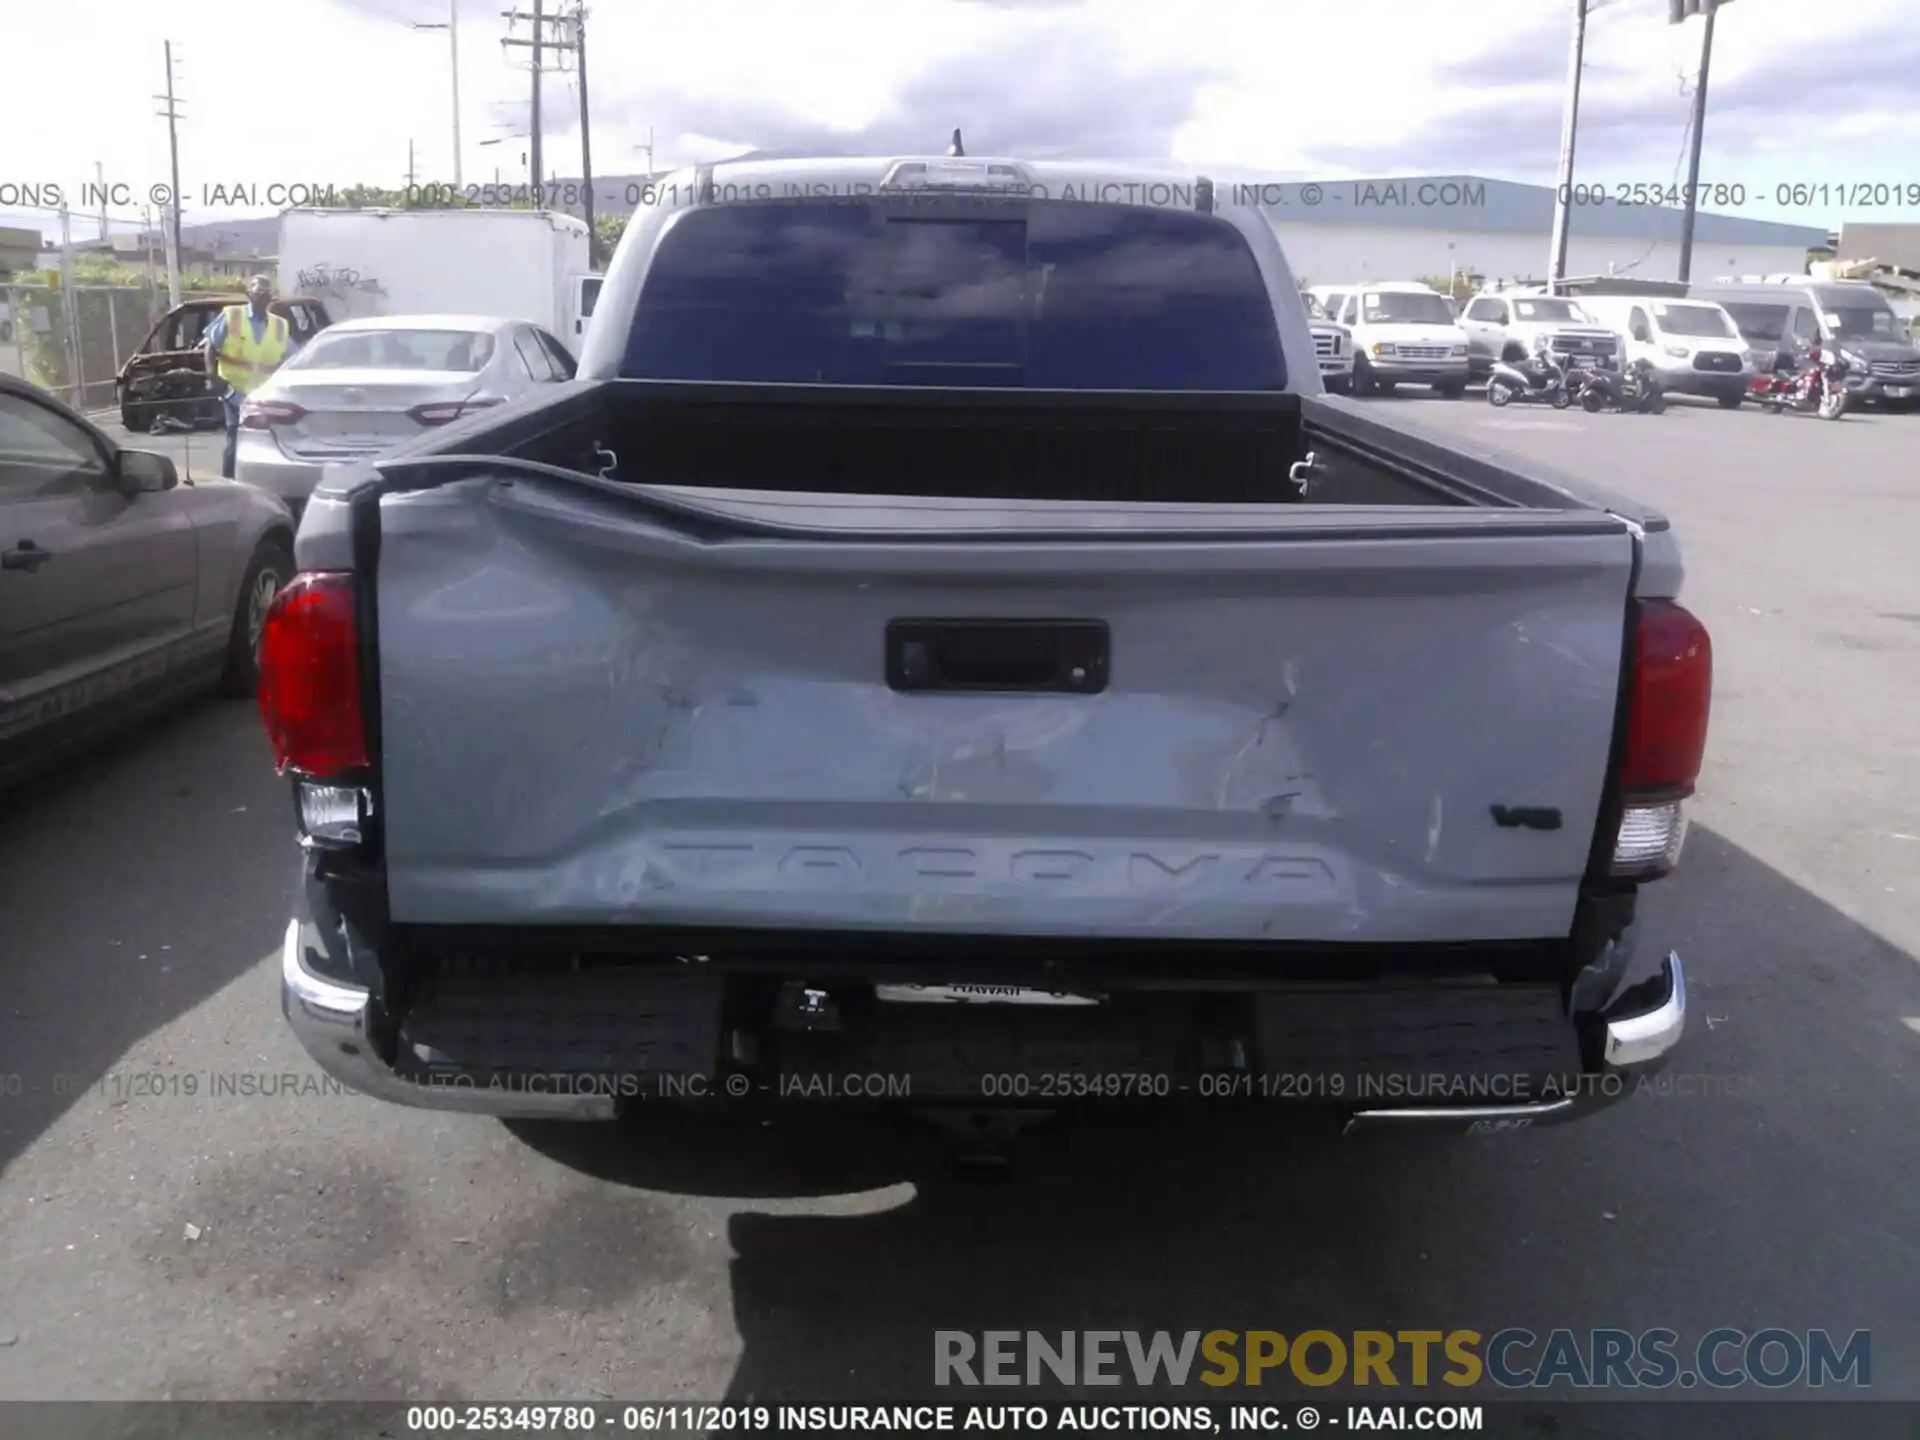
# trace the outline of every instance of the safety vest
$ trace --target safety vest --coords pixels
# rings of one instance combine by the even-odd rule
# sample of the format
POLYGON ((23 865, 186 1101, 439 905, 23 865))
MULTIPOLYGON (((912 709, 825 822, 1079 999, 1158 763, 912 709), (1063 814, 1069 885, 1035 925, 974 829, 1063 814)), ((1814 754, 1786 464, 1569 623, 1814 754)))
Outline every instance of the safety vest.
POLYGON ((286 357, 290 340, 288 322, 283 316, 269 313, 263 335, 257 341, 253 336, 250 306, 241 305, 224 308, 225 332, 217 357, 217 367, 220 378, 244 395, 257 388, 286 357))

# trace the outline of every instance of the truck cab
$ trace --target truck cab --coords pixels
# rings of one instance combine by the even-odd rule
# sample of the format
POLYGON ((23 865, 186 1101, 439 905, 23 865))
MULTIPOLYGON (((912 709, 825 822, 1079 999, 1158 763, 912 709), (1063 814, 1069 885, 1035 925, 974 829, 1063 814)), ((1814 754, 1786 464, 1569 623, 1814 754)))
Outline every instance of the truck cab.
POLYGON ((1391 394, 1401 383, 1423 385, 1450 399, 1463 394, 1469 378, 1468 338, 1457 322, 1445 297, 1419 282, 1370 282, 1358 285, 1316 286, 1308 291, 1333 321, 1349 329, 1354 347, 1352 390, 1357 395, 1391 394))
POLYGON ((1523 363, 1545 338, 1557 361, 1567 367, 1586 366, 1619 370, 1624 362, 1620 337, 1598 321, 1572 298, 1519 291, 1479 294, 1466 306, 1459 322, 1469 343, 1469 370, 1474 379, 1484 379, 1496 361, 1523 363))

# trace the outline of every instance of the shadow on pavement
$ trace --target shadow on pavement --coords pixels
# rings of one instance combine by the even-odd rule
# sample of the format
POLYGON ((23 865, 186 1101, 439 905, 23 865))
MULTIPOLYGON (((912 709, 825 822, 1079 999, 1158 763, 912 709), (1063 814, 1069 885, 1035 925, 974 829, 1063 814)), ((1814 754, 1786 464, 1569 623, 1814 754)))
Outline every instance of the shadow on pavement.
MULTIPOLYGON (((756 1206, 730 1219, 733 1302, 743 1353, 726 1397, 731 1403, 856 1403, 931 1397, 965 1405, 1052 1398, 1108 1403, 1137 1391, 933 1390, 936 1330, 1333 1330, 1672 1327, 1687 1346, 1718 1325, 1873 1331, 1876 1398, 1920 1399, 1920 1375, 1900 1363, 1920 1335, 1911 1300, 1920 1251, 1909 1192, 1890 1177, 1920 1173, 1920 1133, 1913 1124, 1920 1040, 1901 1020, 1920 1013, 1920 966, 1909 956, 1720 836, 1696 826, 1681 877, 1646 894, 1647 942, 1679 949, 1690 966, 1693 1033, 1668 1078, 1692 1089, 1645 1093, 1578 1125, 1481 1140, 1397 1136, 1342 1143, 1290 1119, 1241 1112, 1172 1125, 1119 1116, 1033 1135, 1016 1145, 1006 1184, 956 1180, 931 1147, 880 1126, 725 1128, 520 1127, 519 1134, 554 1159, 620 1185, 759 1199, 911 1187, 851 1214, 756 1206)), ((1261 1390, 1189 1385, 1157 1399, 1215 1403, 1505 1400, 1494 1389, 1362 1392, 1345 1383, 1316 1391, 1270 1374, 1261 1390)), ((1658 1412, 1541 1420, 1530 1434, 1772 1434, 1746 1418, 1690 1412, 1682 1431, 1670 1404, 1658 1412)), ((1804 1410, 1779 1433, 1817 1434, 1804 1410)), ((1861 1411, 1848 1433, 1879 1433, 1861 1411)))
MULTIPOLYGON (((196 1006, 274 949, 285 924, 295 861, 284 782, 275 777, 257 711, 250 702, 209 698, 141 722, 101 746, 0 795, 0 1133, 0 1173, 76 1101, 100 1085, 142 1038, 196 1006)), ((169 1069, 198 1072, 214 1057, 169 1056, 169 1069)), ((263 1025, 273 1020, 263 991, 263 1025)))

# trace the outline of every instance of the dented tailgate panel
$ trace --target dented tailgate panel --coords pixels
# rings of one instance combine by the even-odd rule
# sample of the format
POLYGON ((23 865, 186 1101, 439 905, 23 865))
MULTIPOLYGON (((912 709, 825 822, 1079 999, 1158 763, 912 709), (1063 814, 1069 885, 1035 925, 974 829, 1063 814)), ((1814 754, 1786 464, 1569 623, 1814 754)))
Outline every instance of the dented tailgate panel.
POLYGON ((1119 534, 1048 543, 735 538, 675 530, 614 501, 537 486, 466 483, 382 500, 378 600, 383 796, 391 915, 415 923, 604 923, 939 929, 950 932, 1349 941, 1496 940, 1566 934, 1596 822, 1614 718, 1634 542, 1626 527, 1510 512, 1414 536, 1365 533, 1371 511, 1345 517, 1351 532, 1168 541, 1119 534), (887 687, 882 652, 887 622, 904 617, 1104 620, 1111 638, 1111 682, 1101 694, 908 694, 887 687), (1560 812, 1558 830, 1497 825, 1494 806, 1560 812))

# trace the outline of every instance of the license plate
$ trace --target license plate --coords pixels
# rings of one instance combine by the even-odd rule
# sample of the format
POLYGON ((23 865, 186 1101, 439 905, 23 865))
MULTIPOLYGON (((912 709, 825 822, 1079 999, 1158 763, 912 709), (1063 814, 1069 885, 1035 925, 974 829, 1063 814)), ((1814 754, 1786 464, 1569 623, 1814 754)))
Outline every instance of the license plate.
POLYGON ((876 998, 883 1002, 934 1004, 1005 1004, 1031 1006, 1093 1006, 1102 1003, 1099 996, 1034 989, 1024 987, 976 984, 926 985, 916 984, 882 984, 875 987, 876 998))
POLYGON ((1572 367, 1577 369, 1588 370, 1596 368, 1598 364, 1598 357, 1586 356, 1576 356, 1571 359, 1572 367))
POLYGON ((1899 386, 1884 386, 1884 393, 1890 398, 1902 399, 1909 398, 1914 394, 1914 387, 1903 385, 1899 386))

